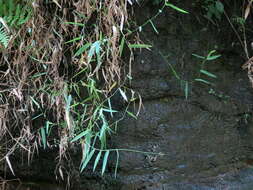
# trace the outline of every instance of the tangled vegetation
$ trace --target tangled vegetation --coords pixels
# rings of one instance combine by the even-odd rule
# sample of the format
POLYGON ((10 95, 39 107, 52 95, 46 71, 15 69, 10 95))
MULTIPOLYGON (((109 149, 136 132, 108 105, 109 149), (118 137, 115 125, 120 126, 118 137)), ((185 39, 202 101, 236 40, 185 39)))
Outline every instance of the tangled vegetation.
MULTIPOLYGON (((141 97, 125 85, 131 78, 131 63, 133 59, 132 50, 136 48, 147 48, 151 46, 141 43, 136 34, 139 28, 131 30, 132 25, 128 24, 132 5, 139 2, 128 0, 93 1, 51 0, 0 0, 0 42, 1 46, 0 63, 0 136, 2 161, 6 161, 10 169, 14 173, 10 159, 11 155, 17 151, 24 151, 28 153, 28 162, 32 160, 32 155, 41 148, 50 148, 57 147, 59 151, 58 156, 57 174, 63 177, 64 161, 72 159, 66 154, 73 144, 82 146, 82 157, 80 171, 84 170, 94 156, 93 171, 97 168, 98 163, 102 159, 102 175, 105 171, 110 152, 114 151, 117 155, 115 174, 117 170, 120 149, 107 149, 107 136, 113 133, 118 121, 110 122, 117 111, 113 107, 112 97, 118 93, 126 104, 123 116, 128 115, 135 118, 138 113, 131 113, 128 109, 128 105, 138 99, 140 110, 141 102, 141 97), (124 52, 129 53, 129 59, 122 59, 124 52)), ((207 16, 210 20, 214 17, 220 18, 223 10, 221 2, 215 3, 217 10, 213 6, 213 1, 208 1, 205 7, 208 12, 207 16)), ((152 22, 165 8, 170 7, 182 13, 188 13, 166 1, 157 1, 153 4, 163 3, 162 7, 155 16, 142 25, 151 24, 154 30, 157 30, 152 22)), ((211 77, 216 76, 202 69, 201 73, 211 77)), ((187 98, 188 82, 185 82, 185 93, 187 98)), ((212 53, 203 59, 205 60, 212 59, 212 53)))
POLYGON ((115 112, 112 108, 110 99, 118 90, 127 102, 132 101, 135 96, 133 92, 131 97, 127 99, 124 75, 129 72, 124 70, 122 58, 123 46, 128 43, 128 32, 124 29, 128 22, 128 1, 109 1, 102 3, 98 1, 27 1, 12 0, 8 1, 0 1, 1 8, 0 13, 1 18, 0 41, 2 45, 1 52, 1 91, 0 97, 1 105, 0 109, 1 117, 0 124, 3 159, 8 163, 10 169, 14 173, 9 157, 16 151, 24 151, 28 153, 29 163, 33 153, 41 147, 45 148, 59 147, 58 172, 62 175, 61 162, 68 160, 66 152, 71 144, 80 142, 83 150, 81 172, 85 167, 94 153, 98 152, 97 158, 94 165, 94 171, 101 155, 104 159, 102 171, 104 173, 109 152, 106 146, 106 136, 114 131, 110 126, 107 114, 112 117, 115 112), (95 143, 99 148, 95 149, 95 143))

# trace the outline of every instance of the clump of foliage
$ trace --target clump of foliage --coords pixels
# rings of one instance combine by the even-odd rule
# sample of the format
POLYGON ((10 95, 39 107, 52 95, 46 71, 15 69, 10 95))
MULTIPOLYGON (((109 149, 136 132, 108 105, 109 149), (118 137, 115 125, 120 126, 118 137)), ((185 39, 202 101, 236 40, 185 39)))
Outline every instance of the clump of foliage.
POLYGON ((211 21, 213 21, 215 19, 221 20, 222 16, 224 12, 224 6, 222 2, 218 0, 205 0, 203 3, 203 8, 204 8, 206 12, 205 17, 211 21))
MULTIPOLYGON (((0 75, 1 83, 0 100, 1 104, 0 109, 0 140, 5 148, 3 152, 6 161, 14 174, 10 158, 14 152, 23 151, 28 151, 28 161, 30 162, 33 153, 40 148, 49 149, 58 148, 58 162, 56 171, 63 179, 65 164, 71 163, 71 158, 67 152, 74 146, 82 147, 82 155, 80 171, 84 170, 90 161, 94 159, 93 168, 95 171, 100 161, 102 174, 105 172, 110 152, 116 152, 117 157, 115 171, 115 175, 117 170, 119 157, 119 149, 108 149, 107 136, 113 133, 120 119, 110 123, 117 110, 113 109, 112 98, 116 93, 120 94, 126 106, 122 116, 129 115, 136 118, 135 114, 128 111, 129 104, 138 98, 141 105, 141 98, 124 84, 131 78, 131 70, 127 69, 131 63, 132 58, 127 62, 122 61, 123 50, 127 48, 132 56, 132 49, 150 47, 149 45, 141 44, 139 39, 133 35, 137 30, 129 31, 129 14, 128 7, 132 7, 132 1, 127 0, 119 1, 94 1, 36 0, 32 1, 12 0, 9 1, 0 1, 0 15, 4 21, 1 30, 0 41, 5 47, 4 53, 0 55, 1 60, 0 67, 0 75), (13 43, 9 43, 9 33, 6 29, 10 29, 13 43)), ((170 7, 179 11, 185 12, 164 0, 164 7, 157 13, 160 14, 165 7, 170 7)), ((151 18, 148 23, 152 22, 151 18)))
POLYGON ((27 5, 27 2, 23 2, 16 0, 10 0, 7 1, 1 0, 0 3, 0 42, 6 49, 11 38, 9 33, 11 33, 10 29, 8 28, 18 29, 30 19, 32 13, 32 9, 27 5))
MULTIPOLYGON (((122 51, 119 47, 124 36, 124 27, 127 23, 127 1, 116 3, 112 1, 101 3, 97 1, 90 2, 86 1, 35 1, 31 2, 10 0, 11 1, 0 1, 0 15, 3 21, 0 30, 0 41, 6 49, 4 54, 1 54, 1 87, 0 98, 1 104, 0 111, 1 115, 0 122, 1 133, 0 139, 6 147, 4 157, 13 173, 12 165, 9 158, 13 152, 21 150, 28 151, 30 159, 32 152, 40 146, 51 149, 55 146, 59 148, 59 160, 58 170, 59 174, 63 173, 61 165, 66 158, 66 152, 71 144, 78 142, 84 147, 81 171, 85 168, 95 150, 94 145, 98 139, 98 154, 105 159, 101 173, 104 173, 108 155, 107 150, 106 136, 113 131, 106 115, 107 112, 112 116, 115 111, 111 106, 110 97, 119 90, 126 98, 122 70, 123 72, 121 57, 122 51), (11 34, 13 39, 17 43, 9 43, 11 34), (9 139, 7 143, 4 139, 9 139)), ((100 160, 97 156, 96 162, 100 160)))
MULTIPOLYGON (((118 126, 118 121, 127 115, 136 118, 136 115, 128 110, 129 104, 138 99, 141 105, 141 98, 125 85, 131 78, 131 71, 132 51, 137 48, 150 48, 149 44, 143 44, 134 34, 147 24, 151 24, 155 32, 159 33, 152 20, 159 16, 165 8, 169 7, 182 13, 189 13, 165 0, 155 0, 154 4, 163 3, 158 13, 142 25, 133 30, 129 30, 129 9, 135 1, 127 0, 90 1, 78 0, 35 0, 31 1, 19 0, 0 0, 0 17, 2 21, 0 25, 0 42, 5 48, 1 48, 0 61, 0 141, 5 149, 1 150, 4 159, 8 164, 11 170, 14 171, 9 158, 17 151, 27 151, 29 162, 34 152, 40 148, 45 149, 58 149, 58 157, 57 174, 63 178, 65 162, 71 162, 71 158, 68 153, 72 146, 79 146, 82 150, 80 171, 84 171, 88 164, 93 160, 93 172, 101 162, 101 173, 104 174, 111 152, 116 153, 115 175, 117 170, 119 159, 119 151, 131 151, 123 149, 109 149, 107 141, 107 137, 115 132, 114 128, 118 126), (112 98, 115 94, 119 94, 126 105, 124 109, 122 118, 116 121, 111 122, 118 110, 114 110, 112 98), (131 57, 128 62, 122 60, 123 54, 127 48, 131 57)), ((186 99, 189 95, 190 85, 194 82, 199 82, 211 85, 210 81, 205 78, 217 78, 204 67, 207 63, 221 56, 212 51, 206 56, 192 55, 202 60, 201 66, 194 81, 183 80, 171 66, 174 75, 183 83, 186 99)), ((205 6, 208 19, 220 19, 223 9, 222 3, 217 0, 207 0, 205 6)))
POLYGON ((193 85, 197 82, 198 83, 200 83, 211 86, 214 85, 209 79, 216 79, 217 77, 216 75, 210 72, 205 68, 207 64, 208 63, 217 59, 222 56, 218 54, 217 54, 215 50, 211 50, 206 56, 196 55, 198 54, 192 54, 192 56, 196 57, 196 58, 201 60, 200 65, 199 63, 200 67, 199 70, 195 73, 197 73, 195 78, 192 80, 191 81, 183 79, 180 75, 169 62, 169 65, 173 75, 180 81, 182 88, 184 91, 185 98, 188 99, 190 93, 193 85))

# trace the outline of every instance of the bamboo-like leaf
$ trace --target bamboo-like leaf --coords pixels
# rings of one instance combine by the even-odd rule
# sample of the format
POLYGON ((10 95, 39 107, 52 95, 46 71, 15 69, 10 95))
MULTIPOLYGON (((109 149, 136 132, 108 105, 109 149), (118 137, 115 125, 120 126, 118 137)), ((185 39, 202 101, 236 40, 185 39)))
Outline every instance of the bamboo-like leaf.
POLYGON ((76 141, 83 137, 89 133, 90 133, 90 130, 88 129, 82 132, 71 140, 71 143, 76 141))
POLYGON ((171 68, 172 72, 177 79, 180 80, 180 77, 179 76, 171 64, 169 64, 170 68, 171 68))
POLYGON ((115 169, 114 175, 116 179, 117 176, 117 171, 119 163, 119 152, 120 151, 116 150, 117 156, 115 169))
POLYGON ((122 56, 123 48, 124 50, 125 40, 125 35, 124 35, 121 40, 120 47, 119 46, 120 54, 120 58, 122 56))
POLYGON ((78 50, 74 55, 74 57, 81 55, 82 53, 88 49, 91 45, 91 43, 87 43, 80 48, 78 50))
POLYGON ((192 54, 193 56, 198 58, 203 59, 204 59, 205 61, 206 57, 195 54, 192 54))
POLYGON ((136 119, 138 118, 132 113, 126 110, 127 114, 136 119))
POLYGON ((41 72, 43 73, 39 73, 35 74, 31 77, 32 79, 35 78, 48 74, 48 72, 41 72))
POLYGON ((154 30, 156 34, 160 34, 159 33, 157 29, 153 23, 152 20, 149 20, 149 22, 150 22, 152 27, 154 30))
POLYGON ((42 126, 42 128, 40 128, 41 133, 42 143, 45 150, 46 148, 46 137, 45 130, 42 126))
POLYGON ((252 1, 250 1, 247 5, 247 6, 244 12, 245 12, 244 15, 244 19, 246 20, 247 19, 251 9, 252 1))
POLYGON ((93 172, 94 172, 100 159, 102 151, 101 153, 101 151, 97 154, 93 167, 93 172))
POLYGON ((73 39, 66 42, 64 43, 66 44, 70 43, 81 40, 82 38, 82 36, 78 37, 77 37, 73 39))
POLYGON ((189 91, 189 85, 188 81, 185 81, 185 86, 184 90, 185 94, 185 99, 187 100, 188 99, 189 91))
POLYGON ((186 14, 188 14, 188 12, 170 3, 166 2, 166 4, 165 5, 170 7, 174 9, 179 12, 186 14))
POLYGON ((101 144, 101 146, 105 147, 106 145, 106 131, 108 123, 107 125, 107 123, 103 121, 103 124, 101 128, 99 133, 99 137, 101 144))
POLYGON ((112 114, 113 113, 119 112, 118 111, 110 109, 102 108, 103 111, 107 112, 112 114))
POLYGON ((64 22, 64 24, 68 24, 73 25, 84 27, 85 25, 86 24, 75 22, 64 22))
POLYGON ((215 6, 217 10, 221 13, 225 12, 224 11, 224 7, 223 3, 219 2, 221 1, 216 1, 215 6))
POLYGON ((152 46, 153 45, 143 44, 128 44, 128 47, 131 48, 151 48, 152 46))
POLYGON ((9 158, 8 154, 6 157, 5 157, 8 165, 13 175, 15 176, 15 174, 10 161, 9 158))
POLYGON ((50 122, 48 120, 46 123, 46 134, 50 133, 49 132, 50 122))
POLYGON ((214 60, 222 56, 220 55, 215 55, 211 56, 208 56, 207 59, 209 61, 214 60))
POLYGON ((197 78, 196 80, 195 78, 195 81, 202 82, 206 84, 210 84, 211 86, 212 82, 211 84, 210 82, 203 79, 201 79, 197 78))
POLYGON ((91 159, 95 152, 95 149, 94 149, 91 151, 90 152, 88 155, 88 157, 87 155, 84 161, 83 160, 82 166, 80 171, 82 172, 84 170, 91 159))
POLYGON ((201 69, 200 72, 208 76, 213 78, 217 78, 217 76, 205 70, 201 69))
POLYGON ((119 88, 119 89, 120 93, 123 98, 126 102, 128 101, 127 97, 124 91, 120 89, 122 88, 119 88))
MULTIPOLYGON (((110 98, 108 98, 108 101, 109 109, 112 110, 112 108, 110 98)), ((113 117, 113 113, 111 112, 110 113, 111 117, 113 117)))
POLYGON ((30 97, 32 101, 37 107, 38 108, 40 109, 40 106, 38 102, 31 96, 30 97))
POLYGON ((102 170, 102 176, 104 174, 107 164, 109 153, 111 151, 107 150, 105 153, 103 161, 102 170))
POLYGON ((98 54, 100 50, 100 41, 97 41, 92 44, 88 53, 88 62, 90 62, 92 57, 96 54, 94 53, 98 54))

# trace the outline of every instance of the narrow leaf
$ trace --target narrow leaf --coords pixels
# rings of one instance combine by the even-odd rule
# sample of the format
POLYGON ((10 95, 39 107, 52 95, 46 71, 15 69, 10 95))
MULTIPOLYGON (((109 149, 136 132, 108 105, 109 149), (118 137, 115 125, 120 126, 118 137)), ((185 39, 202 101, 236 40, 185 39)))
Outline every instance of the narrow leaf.
POLYGON ((124 50, 125 40, 125 36, 123 36, 121 40, 120 47, 119 46, 120 54, 120 58, 122 56, 123 48, 124 50))
POLYGON ((150 22, 152 27, 156 33, 156 34, 160 34, 159 33, 152 21, 153 20, 149 20, 149 22, 150 22))
POLYGON ((75 22, 64 22, 64 24, 68 24, 73 25, 84 27, 86 25, 81 23, 75 22))
POLYGON ((169 65, 175 77, 179 80, 180 80, 180 78, 176 71, 170 63, 169 65))
POLYGON ((102 108, 103 111, 107 112, 112 114, 113 113, 119 112, 115 110, 102 108))
POLYGON ((200 72, 208 76, 213 78, 217 78, 217 76, 205 70, 202 70, 201 68, 200 72))
POLYGON ((221 13, 225 12, 224 11, 224 7, 223 3, 219 2, 221 1, 216 1, 215 6, 217 10, 221 13))
MULTIPOLYGON (((108 98, 108 101, 109 109, 112 110, 112 108, 110 98, 108 98)), ((110 113, 111 117, 113 117, 113 113, 111 112, 110 113)))
POLYGON ((46 123, 46 134, 50 133, 49 132, 49 128, 51 123, 48 121, 46 123))
POLYGON ((77 37, 73 39, 66 42, 64 43, 67 44, 73 42, 78 41, 82 39, 82 36, 78 37, 77 37))
POLYGON ((82 132, 71 140, 71 143, 76 141, 83 137, 89 133, 90 133, 90 130, 86 130, 82 132))
POLYGON ((196 54, 192 54, 192 56, 202 59, 207 59, 203 56, 201 56, 196 54))
POLYGON ((103 161, 102 170, 102 176, 104 174, 107 164, 109 153, 111 151, 107 150, 105 153, 103 161))
POLYGON ((189 85, 188 81, 185 81, 185 86, 184 90, 185 94, 185 99, 187 100, 188 99, 189 89, 189 85))
POLYGON ((165 5, 170 7, 182 13, 187 14, 188 14, 188 12, 178 7, 177 7, 170 3, 166 2, 166 4, 165 5))
POLYGON ((143 44, 129 44, 128 47, 131 48, 151 48, 152 46, 153 45, 143 44))
POLYGON ((252 1, 250 1, 247 6, 245 10, 244 17, 245 20, 248 18, 251 8, 252 1))
POLYGON ((209 85, 213 84, 205 80, 197 78, 196 80, 195 78, 195 81, 202 82, 206 84, 211 84, 209 85))
POLYGON ((93 149, 89 154, 89 155, 85 157, 87 158, 83 161, 82 166, 80 171, 82 172, 84 170, 91 159, 95 152, 95 149, 93 149))
POLYGON ((93 167, 93 172, 94 172, 100 159, 102 151, 101 153, 101 151, 97 154, 93 167))
POLYGON ((116 150, 117 156, 115 169, 114 175, 116 179, 117 176, 117 171, 119 163, 119 152, 120 151, 116 150))
POLYGON ((207 59, 207 60, 212 61, 210 60, 214 60, 222 56, 220 55, 216 55, 212 56, 208 56, 207 59))
POLYGON ((100 50, 100 41, 97 41, 92 44, 88 53, 88 62, 90 62, 95 53, 98 54, 100 50))
POLYGON ((87 43, 80 48, 79 49, 74 55, 74 57, 81 55, 81 54, 91 46, 91 43, 87 43))
POLYGON ((134 118, 137 119, 137 117, 132 113, 128 111, 126 111, 128 115, 129 115, 134 118))
POLYGON ((42 143, 45 150, 46 148, 46 138, 45 129, 43 127, 40 129, 41 133, 42 143))
POLYGON ((12 167, 11 163, 9 159, 9 156, 8 155, 5 157, 8 165, 13 175, 15 176, 14 171, 12 167))
POLYGON ((120 93, 124 100, 127 101, 128 101, 127 97, 124 91, 120 89, 122 88, 119 88, 119 89, 120 93))

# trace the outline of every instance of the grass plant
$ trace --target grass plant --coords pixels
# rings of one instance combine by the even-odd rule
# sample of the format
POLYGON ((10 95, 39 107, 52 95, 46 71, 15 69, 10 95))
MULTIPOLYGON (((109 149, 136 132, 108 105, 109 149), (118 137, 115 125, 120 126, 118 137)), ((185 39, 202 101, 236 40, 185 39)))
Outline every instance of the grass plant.
MULTIPOLYGON (((122 59, 125 50, 129 49, 132 57, 134 49, 151 48, 149 44, 142 43, 137 34, 147 25, 151 25, 157 35, 159 32, 153 21, 167 8, 186 14, 189 13, 166 0, 154 2, 161 3, 161 7, 156 14, 141 25, 131 30, 129 20, 132 1, 126 0, 91 1, 77 0, 35 0, 31 1, 19 0, 0 0, 0 44, 5 48, 1 48, 0 61, 0 137, 1 147, 2 161, 6 161, 13 174, 15 170, 11 163, 11 157, 14 153, 27 152, 29 164, 33 156, 33 153, 41 149, 58 150, 58 161, 56 173, 64 178, 62 170, 64 161, 70 163, 72 159, 67 156, 72 146, 81 147, 82 151, 80 167, 80 172, 84 171, 90 163, 93 171, 97 170, 100 162, 101 175, 105 173, 111 153, 116 154, 115 177, 119 163, 120 150, 146 154, 163 154, 159 153, 151 153, 134 150, 122 149, 114 149, 108 146, 108 136, 114 134, 120 120, 127 116, 137 118, 142 104, 141 97, 126 86, 131 77, 131 64, 133 60, 131 56, 128 62, 122 59), (114 95, 119 93, 125 105, 122 118, 115 120, 115 115, 119 110, 114 109, 112 99, 114 95), (130 112, 128 108, 137 98, 139 102, 137 113, 130 112)), ((192 55, 201 60, 201 67, 194 81, 184 81, 170 64, 174 76, 184 84, 185 97, 188 98, 190 86, 196 81, 210 85, 212 83, 203 77, 217 78, 214 74, 205 69, 206 63, 220 57, 212 51, 206 56, 192 55)))

